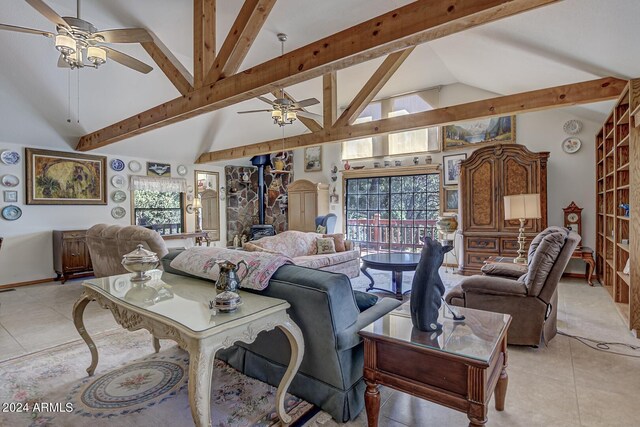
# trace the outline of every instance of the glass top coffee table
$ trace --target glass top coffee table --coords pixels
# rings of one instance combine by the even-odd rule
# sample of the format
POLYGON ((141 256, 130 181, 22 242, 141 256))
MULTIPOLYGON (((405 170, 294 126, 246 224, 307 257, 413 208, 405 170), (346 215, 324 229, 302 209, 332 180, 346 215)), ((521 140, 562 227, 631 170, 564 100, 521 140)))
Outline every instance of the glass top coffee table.
POLYGON ((488 403, 495 389, 495 408, 500 411, 504 409, 508 378, 506 370, 507 364, 507 333, 511 320, 509 315, 458 307, 452 308, 466 319, 455 322, 450 314, 441 306, 438 322, 444 324, 440 333, 423 332, 413 326, 408 302, 364 328, 360 332, 365 344, 364 376, 366 384, 365 401, 369 426, 377 425, 380 400, 378 385, 382 384, 427 400, 467 413, 471 426, 483 426, 487 420, 488 403))
POLYGON ((404 294, 411 291, 411 288, 403 293, 402 286, 402 276, 404 271, 415 271, 420 259, 421 253, 381 253, 362 256, 362 261, 361 272, 371 281, 366 291, 375 290, 394 294, 396 299, 402 300, 404 294), (392 286, 391 290, 382 288, 374 287, 375 283, 373 278, 367 271, 367 269, 390 271, 392 272, 392 286))
POLYGON ((92 376, 99 360, 96 346, 84 327, 83 318, 84 309, 88 303, 95 300, 104 308, 108 308, 112 313, 116 322, 129 331, 145 329, 152 333, 155 352, 160 350, 159 339, 170 339, 178 343, 190 355, 188 386, 191 411, 196 426, 210 426, 211 420, 210 400, 213 359, 218 350, 232 346, 237 341, 249 343, 254 341, 260 332, 280 328, 288 338, 291 348, 291 359, 287 370, 279 385, 276 396, 276 409, 279 417, 285 424, 291 421, 284 408, 285 394, 301 363, 304 351, 304 343, 301 331, 285 312, 290 306, 287 301, 241 291, 242 304, 234 313, 222 313, 209 310, 209 301, 213 301, 216 295, 215 285, 210 282, 155 270, 149 272, 151 280, 141 283, 132 282, 128 274, 88 280, 83 283, 84 292, 73 308, 74 325, 90 349, 92 361, 87 371, 92 376))

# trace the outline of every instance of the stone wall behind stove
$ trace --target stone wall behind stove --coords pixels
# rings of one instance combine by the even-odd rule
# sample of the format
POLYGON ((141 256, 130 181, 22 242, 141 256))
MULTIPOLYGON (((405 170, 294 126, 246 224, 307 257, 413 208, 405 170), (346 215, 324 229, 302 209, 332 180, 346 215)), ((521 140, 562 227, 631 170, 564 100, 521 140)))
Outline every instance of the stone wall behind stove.
MULTIPOLYGON (((259 223, 258 210, 259 205, 258 196, 258 168, 251 166, 225 166, 225 186, 227 190, 226 201, 227 229, 227 246, 233 246, 233 237, 237 234, 239 238, 244 234, 248 238, 251 226, 259 223), (245 173, 248 179, 244 179, 245 173)), ((265 168, 265 224, 273 225, 277 233, 288 230, 287 191, 288 186, 293 180, 293 151, 282 153, 275 153, 271 155, 272 159, 277 155, 284 159, 285 166, 283 170, 291 173, 284 173, 265 168)))

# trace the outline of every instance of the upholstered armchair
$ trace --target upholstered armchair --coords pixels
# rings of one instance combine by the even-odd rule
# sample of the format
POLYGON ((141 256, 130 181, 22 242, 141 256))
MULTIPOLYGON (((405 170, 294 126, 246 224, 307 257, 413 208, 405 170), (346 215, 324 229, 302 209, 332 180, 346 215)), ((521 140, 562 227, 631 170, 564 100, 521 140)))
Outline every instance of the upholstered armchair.
POLYGON ((501 263, 485 265, 482 270, 483 274, 472 276, 464 280, 447 294, 446 301, 451 305, 509 314, 513 317, 508 334, 508 344, 538 346, 542 338, 547 343, 557 334, 557 305, 558 301, 557 286, 571 256, 581 239, 577 233, 561 227, 549 227, 536 236, 531 243, 528 253, 528 264, 522 265, 501 263))
POLYGON ((316 227, 316 231, 318 226, 324 226, 326 229, 325 234, 333 234, 337 220, 337 216, 331 213, 326 215, 316 217, 315 221, 316 227))
POLYGON ((103 277, 127 273, 121 264, 122 256, 136 249, 138 244, 143 244, 144 248, 155 252, 160 259, 169 252, 162 237, 159 233, 141 226, 125 226, 101 224, 96 224, 87 231, 86 240, 93 266, 94 276, 103 277))

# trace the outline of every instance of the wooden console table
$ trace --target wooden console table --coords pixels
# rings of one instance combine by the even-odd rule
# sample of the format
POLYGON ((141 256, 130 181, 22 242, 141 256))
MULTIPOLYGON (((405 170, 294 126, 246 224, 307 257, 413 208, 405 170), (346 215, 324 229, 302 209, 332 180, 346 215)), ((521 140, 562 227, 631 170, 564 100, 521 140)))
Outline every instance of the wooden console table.
MULTIPOLYGON (((571 259, 577 259, 581 260, 585 262, 586 266, 585 272, 587 281, 590 286, 594 286, 592 281, 593 275, 595 268, 595 261, 593 255, 594 252, 591 248, 583 246, 584 247, 578 247, 574 252, 571 257, 571 259)), ((502 263, 510 263, 514 262, 512 257, 491 256, 485 260, 485 264, 502 263)))
POLYGON ((479 427, 486 424, 489 400, 495 389, 495 405, 498 412, 504 409, 508 378, 506 370, 507 364, 507 332, 512 317, 508 315, 459 307, 455 307, 456 311, 465 316, 463 321, 454 321, 448 312, 446 317, 442 307, 438 321, 443 324, 443 330, 439 333, 422 332, 412 326, 409 303, 405 304, 361 330, 360 334, 364 340, 364 378, 366 383, 365 402, 369 427, 377 426, 380 401, 379 384, 467 413, 471 427, 479 427))

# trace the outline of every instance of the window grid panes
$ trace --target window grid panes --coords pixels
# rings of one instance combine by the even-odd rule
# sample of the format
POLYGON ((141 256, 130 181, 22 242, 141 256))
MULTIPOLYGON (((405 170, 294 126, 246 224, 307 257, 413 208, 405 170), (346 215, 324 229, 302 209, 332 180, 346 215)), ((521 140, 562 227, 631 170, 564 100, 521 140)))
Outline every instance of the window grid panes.
POLYGON ((412 175, 346 179, 346 237, 359 245, 363 253, 396 252, 419 252, 423 246, 422 236, 436 237, 436 224, 440 210, 440 175, 436 173, 412 175))

